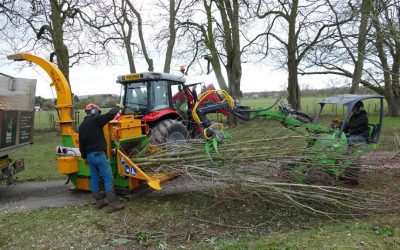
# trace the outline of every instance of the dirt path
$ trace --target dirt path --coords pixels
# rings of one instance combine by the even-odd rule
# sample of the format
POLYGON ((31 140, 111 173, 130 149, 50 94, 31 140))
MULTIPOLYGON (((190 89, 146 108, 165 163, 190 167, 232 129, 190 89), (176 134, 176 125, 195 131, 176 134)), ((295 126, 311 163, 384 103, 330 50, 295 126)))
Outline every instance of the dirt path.
MULTIPOLYGON (((90 192, 79 191, 77 192, 72 190, 72 184, 65 185, 65 180, 57 180, 59 181, 35 182, 27 182, 8 186, 4 185, 0 185, 0 212, 4 212, 23 211, 49 207, 62 207, 76 205, 89 204, 93 202, 90 192)), ((179 177, 162 184, 163 190, 151 192, 151 190, 147 189, 130 196, 133 200, 136 197, 144 195, 150 195, 154 196, 167 195, 176 193, 197 191, 203 188, 209 187, 213 184, 203 182, 199 183, 187 178, 179 177)))
POLYGON ((5 212, 30 210, 39 208, 50 207, 60 207, 81 204, 86 204, 91 202, 91 195, 87 192, 73 192, 69 189, 73 187, 65 184, 65 180, 57 180, 59 181, 37 182, 33 182, 21 183, 9 186, 3 185, 0 186, 0 212, 5 212))

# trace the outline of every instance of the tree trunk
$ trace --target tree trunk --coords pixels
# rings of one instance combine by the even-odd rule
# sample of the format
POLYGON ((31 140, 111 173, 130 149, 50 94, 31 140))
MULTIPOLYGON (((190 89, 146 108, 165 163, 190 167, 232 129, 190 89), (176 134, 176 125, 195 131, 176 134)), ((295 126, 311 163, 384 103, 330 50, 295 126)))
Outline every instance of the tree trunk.
POLYGON ((50 32, 53 40, 53 44, 56 56, 57 62, 58 67, 64 75, 69 85, 69 54, 67 46, 64 44, 63 27, 63 19, 61 11, 60 13, 61 8, 56 1, 50 1, 51 5, 51 13, 50 17, 52 26, 50 32))
POLYGON ((133 28, 132 22, 129 19, 126 12, 126 9, 124 9, 123 18, 124 16, 124 22, 119 22, 121 27, 121 29, 123 36, 123 40, 125 48, 125 50, 127 54, 128 61, 130 73, 136 73, 136 69, 134 61, 134 57, 131 43, 133 28), (126 24, 128 27, 128 33, 126 34, 124 27, 126 24))
POLYGON ((127 3, 129 7, 135 15, 138 21, 137 25, 138 29, 138 34, 140 41, 142 49, 143 54, 148 65, 148 71, 153 72, 154 70, 154 66, 153 59, 148 56, 146 45, 143 34, 143 28, 142 19, 140 14, 136 9, 130 1, 125 2, 127 3))
POLYGON ((136 70, 133 56, 133 52, 129 41, 124 41, 124 43, 126 50, 129 66, 130 73, 136 73, 136 70))
POLYGON ((357 60, 355 63, 354 76, 352 80, 352 83, 350 91, 351 94, 355 94, 358 90, 359 88, 359 84, 361 80, 365 56, 365 50, 367 33, 370 13, 372 9, 372 1, 374 0, 364 0, 362 1, 361 10, 361 21, 358 36, 358 48, 357 52, 358 52, 357 60))
POLYGON ((288 22, 289 23, 288 42, 288 49, 287 47, 288 55, 288 60, 287 64, 288 68, 288 101, 291 106, 296 110, 300 110, 300 91, 298 81, 298 72, 297 65, 298 67, 296 52, 297 47, 296 26, 296 22, 298 7, 298 0, 293 0, 291 11, 288 22))
POLYGON ((175 19, 177 10, 175 8, 175 0, 169 0, 170 4, 169 13, 170 17, 169 24, 169 38, 167 43, 166 58, 165 56, 164 71, 165 73, 169 73, 170 71, 171 64, 173 52, 173 50, 176 38, 175 19))
POLYGON ((228 59, 227 70, 229 85, 229 93, 235 98, 240 98, 242 97, 242 93, 240 89, 241 78, 242 72, 240 54, 240 49, 238 52, 238 48, 234 48, 231 55, 228 55, 228 59))
POLYGON ((387 103, 388 107, 388 113, 387 115, 394 117, 400 116, 400 96, 396 95, 391 95, 389 96, 385 96, 385 99, 387 103))
POLYGON ((288 72, 289 76, 288 81, 288 89, 287 87, 288 93, 288 103, 296 110, 300 110, 301 106, 300 105, 300 91, 298 81, 297 63, 292 61, 293 60, 289 60, 288 63, 288 72))
POLYGON ((202 31, 204 39, 205 39, 206 45, 209 50, 211 54, 210 60, 212 66, 214 70, 214 73, 217 79, 219 86, 222 90, 229 91, 228 85, 227 84, 222 73, 222 71, 221 64, 219 60, 218 51, 216 47, 213 26, 213 15, 211 7, 212 2, 211 1, 209 5, 206 0, 203 0, 203 4, 206 12, 207 18, 207 30, 202 31))
POLYGON ((234 75, 235 79, 233 83, 235 86, 235 92, 231 93, 236 97, 240 98, 242 97, 241 86, 241 78, 242 74, 241 59, 240 37, 239 16, 239 5, 237 0, 233 0, 233 16, 231 21, 232 25, 232 29, 233 53, 233 63, 232 67, 234 72, 234 75))
POLYGON ((392 69, 390 71, 389 62, 385 53, 385 31, 380 22, 378 17, 377 9, 372 17, 372 23, 376 29, 375 46, 376 47, 383 72, 385 98, 388 105, 388 115, 393 116, 400 116, 400 101, 400 97, 396 91, 398 82, 399 66, 399 62, 395 57, 394 64, 392 69))

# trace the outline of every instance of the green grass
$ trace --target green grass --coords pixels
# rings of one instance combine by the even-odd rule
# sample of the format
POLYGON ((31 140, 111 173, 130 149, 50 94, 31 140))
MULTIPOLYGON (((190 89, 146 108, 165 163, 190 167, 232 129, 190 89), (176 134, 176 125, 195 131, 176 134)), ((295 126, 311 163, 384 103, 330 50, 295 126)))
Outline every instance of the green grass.
MULTIPOLYGON (((265 236, 249 237, 244 237, 233 240, 224 240, 216 242, 213 247, 215 249, 288 249, 400 249, 399 223, 397 219, 395 223, 386 224, 390 221, 395 218, 391 216, 384 216, 361 221, 353 220, 333 225, 327 225, 308 230, 301 230, 285 233, 274 233, 265 236)), ((211 246, 203 246, 198 249, 209 249, 211 246)))
POLYGON ((333 220, 304 212, 296 209, 281 209, 272 207, 258 208, 251 206, 245 206, 240 202, 211 197, 200 193, 186 193, 159 197, 155 196, 148 196, 130 201, 125 201, 126 209, 114 214, 107 214, 105 210, 97 211, 90 205, 64 208, 42 209, 25 212, 5 213, 0 214, 0 249, 35 249, 94 248, 108 249, 112 248, 133 249, 141 248, 158 249, 273 249, 349 249, 359 248, 382 249, 395 249, 400 247, 399 229, 400 219, 395 215, 375 216, 371 218, 339 220, 333 220))
POLYGON ((61 137, 55 132, 43 132, 39 133, 37 131, 34 135, 34 144, 33 144, 21 151, 18 151, 10 155, 10 159, 24 159, 25 166, 25 170, 21 172, 16 175, 20 181, 31 181, 64 179, 66 177, 57 172, 56 157, 56 146, 61 145, 61 137))
MULTIPOLYGON (((302 112, 313 115, 317 114, 319 112, 320 108, 319 102, 324 98, 322 97, 302 97, 301 102, 301 106, 302 112)), ((252 99, 248 99, 242 99, 241 102, 244 106, 245 105, 252 107, 268 107, 274 103, 278 98, 262 98, 252 99)), ((347 110, 343 105, 333 105, 329 104, 324 107, 323 114, 335 116, 343 116, 347 110)), ((372 99, 364 101, 365 110, 370 114, 376 114, 379 109, 379 103, 378 99, 372 99)), ((384 103, 384 111, 387 110, 385 101, 384 103)), ((287 103, 287 99, 283 99, 284 102, 287 103)))

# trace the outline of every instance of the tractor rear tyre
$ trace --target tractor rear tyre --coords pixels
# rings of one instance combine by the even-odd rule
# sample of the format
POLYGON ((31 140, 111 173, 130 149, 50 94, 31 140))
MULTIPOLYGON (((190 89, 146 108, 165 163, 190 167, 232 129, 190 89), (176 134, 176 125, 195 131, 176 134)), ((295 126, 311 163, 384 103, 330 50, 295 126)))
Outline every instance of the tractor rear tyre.
POLYGON ((177 120, 167 119, 159 122, 154 126, 151 129, 149 141, 152 145, 157 145, 171 142, 184 141, 188 139, 189 137, 189 133, 187 129, 182 122, 181 122, 177 120))

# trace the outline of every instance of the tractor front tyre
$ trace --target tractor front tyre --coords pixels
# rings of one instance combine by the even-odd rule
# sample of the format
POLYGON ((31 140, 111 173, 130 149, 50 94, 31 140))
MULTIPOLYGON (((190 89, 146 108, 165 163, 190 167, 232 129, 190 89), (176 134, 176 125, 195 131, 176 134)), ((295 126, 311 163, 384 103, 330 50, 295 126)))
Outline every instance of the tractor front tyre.
POLYGON ((155 145, 157 145, 171 142, 184 141, 188 139, 189 137, 189 133, 187 129, 182 122, 181 122, 177 120, 167 119, 161 121, 151 128, 151 130, 149 140, 150 144, 155 145))

